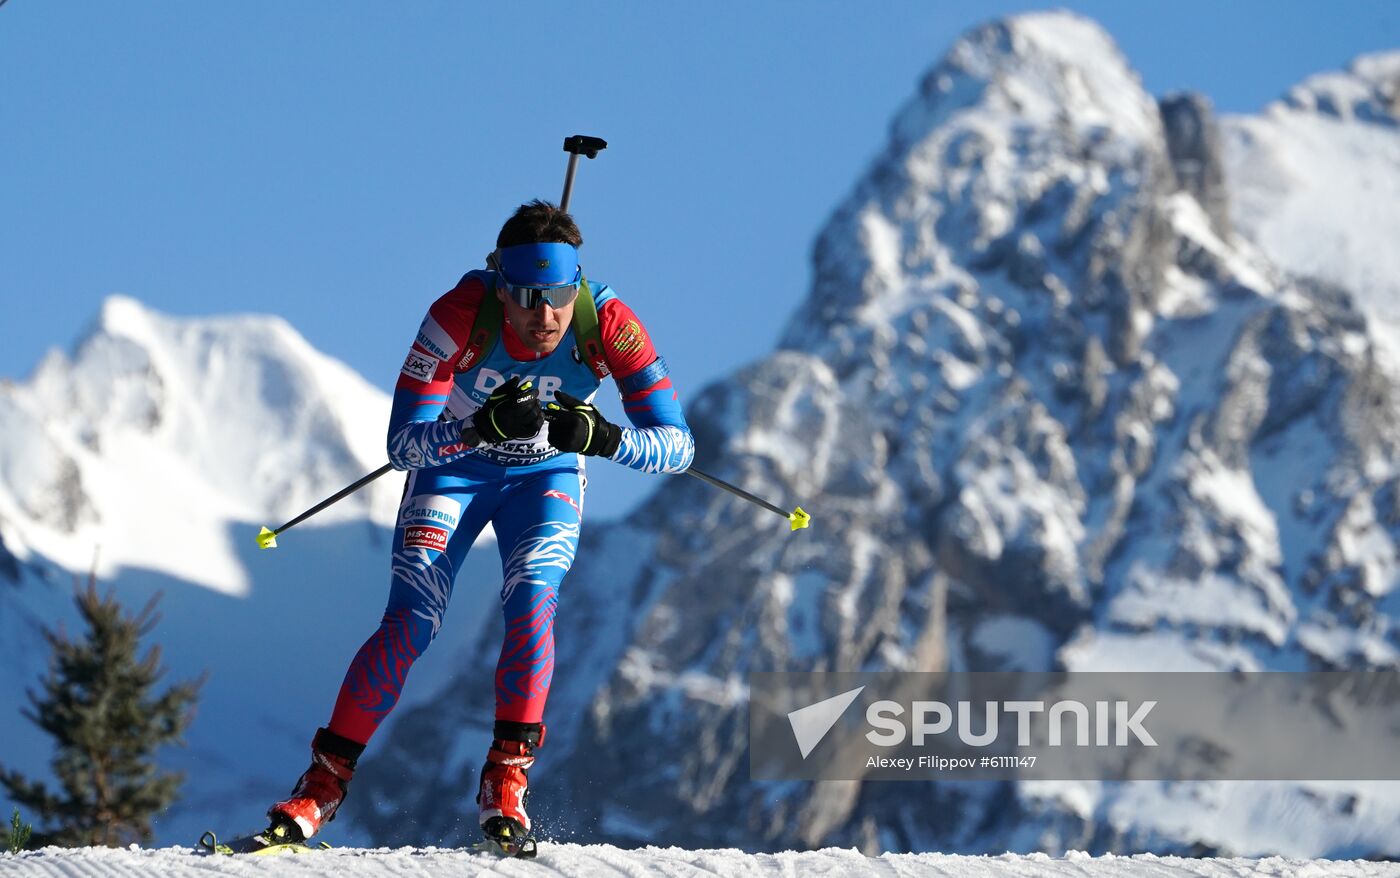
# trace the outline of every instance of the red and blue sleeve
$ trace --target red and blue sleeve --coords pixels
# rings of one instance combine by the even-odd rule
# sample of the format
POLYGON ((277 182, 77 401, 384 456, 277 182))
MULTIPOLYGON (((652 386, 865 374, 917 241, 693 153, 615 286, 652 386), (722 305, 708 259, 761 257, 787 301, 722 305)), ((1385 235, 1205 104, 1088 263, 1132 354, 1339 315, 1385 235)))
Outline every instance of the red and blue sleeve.
POLYGON ((687 470, 694 458, 694 440, 685 418, 665 360, 657 352, 644 326, 631 309, 619 299, 612 297, 599 306, 599 326, 606 359, 622 396, 624 411, 633 426, 622 430, 622 439, 611 460, 644 472, 677 473, 687 470))
POLYGON ((454 365, 466 346, 485 287, 478 278, 465 277, 457 286, 433 303, 423 321, 401 369, 394 393, 387 439, 390 464, 400 470, 426 468, 451 462, 469 453, 460 440, 461 421, 441 419, 454 383, 454 365))

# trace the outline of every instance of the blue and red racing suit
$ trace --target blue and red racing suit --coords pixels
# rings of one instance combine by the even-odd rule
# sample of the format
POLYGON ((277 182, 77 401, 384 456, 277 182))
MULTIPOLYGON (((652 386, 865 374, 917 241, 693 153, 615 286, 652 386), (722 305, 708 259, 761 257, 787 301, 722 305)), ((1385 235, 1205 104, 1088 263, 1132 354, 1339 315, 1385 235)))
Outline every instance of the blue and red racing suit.
MULTIPOLYGON (((389 599, 382 621, 354 658, 340 691, 328 728, 353 741, 366 742, 398 701, 408 670, 438 633, 461 562, 488 521, 493 525, 503 567, 502 602, 506 632, 496 672, 496 719, 528 723, 541 722, 554 664, 553 622, 559 585, 573 562, 578 543, 586 480, 581 458, 548 445, 545 429, 531 439, 467 448, 460 440, 460 430, 496 387, 514 375, 534 381, 545 403, 560 389, 581 399, 592 399, 601 381, 577 355, 572 327, 552 353, 542 356, 528 349, 505 320, 492 347, 472 369, 468 342, 483 295, 494 295, 490 271, 470 273, 431 306, 397 380, 388 435, 389 462, 409 474, 394 536, 389 599)), ((613 461, 647 473, 679 473, 690 466, 695 446, 665 364, 636 315, 605 285, 591 281, 607 366, 619 387, 631 428, 625 428, 613 461)))

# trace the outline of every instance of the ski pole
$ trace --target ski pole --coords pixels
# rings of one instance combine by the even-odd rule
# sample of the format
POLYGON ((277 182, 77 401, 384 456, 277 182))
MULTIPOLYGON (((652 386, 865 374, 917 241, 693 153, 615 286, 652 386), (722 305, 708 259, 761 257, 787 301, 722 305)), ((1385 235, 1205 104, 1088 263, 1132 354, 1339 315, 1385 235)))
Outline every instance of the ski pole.
MULTIPOLYGON (((377 470, 365 476, 274 530, 263 525, 256 539, 260 549, 277 548, 276 536, 372 482, 392 470, 391 464, 386 464, 377 470)), ((564 150, 570 153, 560 208, 567 211, 571 196, 579 155, 584 155, 591 159, 596 158, 598 153, 607 147, 607 142, 601 138, 583 135, 573 135, 564 140, 564 150)))
MULTIPOLYGON (((379 469, 365 476, 275 529, 262 527, 256 538, 260 549, 277 548, 276 537, 301 522, 382 476, 392 469, 392 465, 386 464, 379 469)), ((788 520, 792 531, 808 527, 810 523, 810 515, 799 506, 790 513, 767 501, 722 480, 692 467, 684 472, 711 485, 757 505, 788 520)))
MULTIPOLYGON (((391 464, 386 464, 377 470, 365 476, 275 529, 263 526, 256 537, 260 549, 277 548, 276 537, 292 527, 367 485, 392 470, 391 464)), ((788 520, 792 531, 808 527, 810 523, 810 515, 799 506, 790 513, 756 496, 722 480, 691 467, 687 473, 711 485, 757 505, 788 520)), ((560 208, 567 211, 571 198, 573 183, 580 154, 592 159, 608 145, 600 138, 582 135, 575 135, 565 139, 563 149, 570 153, 560 208)))
POLYGON ((757 505, 782 517, 789 521, 791 531, 808 527, 810 523, 810 515, 799 506, 790 513, 765 500, 713 476, 691 467, 684 472, 711 485, 757 505))
POLYGON ((264 526, 256 537, 260 549, 277 548, 276 537, 282 533, 382 476, 391 470, 392 466, 387 463, 379 469, 365 476, 275 529, 270 529, 264 526))

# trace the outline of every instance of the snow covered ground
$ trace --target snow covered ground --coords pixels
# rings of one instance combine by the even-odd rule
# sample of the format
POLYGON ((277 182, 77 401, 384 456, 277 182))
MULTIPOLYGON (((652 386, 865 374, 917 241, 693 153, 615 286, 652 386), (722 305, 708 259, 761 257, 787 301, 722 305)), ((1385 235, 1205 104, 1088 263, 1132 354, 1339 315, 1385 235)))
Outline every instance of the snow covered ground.
POLYGON ((209 858, 183 848, 143 849, 46 849, 14 855, 0 854, 0 876, 69 876, 73 878, 113 878, 131 876, 281 875, 392 876, 461 876, 487 875, 633 876, 654 874, 670 876, 869 876, 1126 876, 1295 876, 1400 876, 1400 863, 1287 859, 1194 859, 1148 855, 1092 857, 1075 851, 1060 859, 1042 855, 963 856, 927 853, 866 857, 853 850, 830 848, 817 851, 751 855, 737 850, 692 850, 653 847, 626 850, 607 845, 545 845, 534 861, 508 860, 457 850, 426 848, 327 851, 305 856, 209 858))

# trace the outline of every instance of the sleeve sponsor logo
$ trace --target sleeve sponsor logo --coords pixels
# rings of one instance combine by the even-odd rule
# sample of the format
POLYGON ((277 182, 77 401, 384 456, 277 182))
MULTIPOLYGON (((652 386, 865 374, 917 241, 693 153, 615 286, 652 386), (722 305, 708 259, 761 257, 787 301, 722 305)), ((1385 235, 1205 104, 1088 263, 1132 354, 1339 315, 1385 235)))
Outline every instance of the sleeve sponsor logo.
POLYGON ((404 538, 404 548, 422 548, 442 552, 446 550, 448 541, 449 531, 443 528, 418 525, 406 528, 404 538))
POLYGON ((617 330, 612 339, 612 345, 615 351, 624 355, 630 355, 642 351, 647 341, 645 332, 636 320, 629 319, 617 330))
POLYGON ((436 357, 445 361, 450 355, 442 347, 434 343, 431 338, 420 331, 415 340, 416 345, 422 348, 436 357))
POLYGON ((400 522, 406 524, 411 522, 424 523, 438 523, 454 529, 458 523, 462 508, 461 503, 449 497, 436 495, 410 497, 400 512, 400 522))
POLYGON ((401 374, 425 383, 431 381, 436 371, 439 360, 411 351, 407 357, 401 370, 401 374))
POLYGON ((441 360, 445 361, 450 359, 457 348, 456 344, 452 338, 430 314, 424 320, 419 330, 416 340, 417 345, 441 360))

